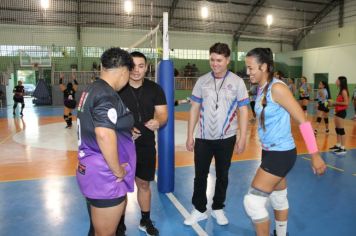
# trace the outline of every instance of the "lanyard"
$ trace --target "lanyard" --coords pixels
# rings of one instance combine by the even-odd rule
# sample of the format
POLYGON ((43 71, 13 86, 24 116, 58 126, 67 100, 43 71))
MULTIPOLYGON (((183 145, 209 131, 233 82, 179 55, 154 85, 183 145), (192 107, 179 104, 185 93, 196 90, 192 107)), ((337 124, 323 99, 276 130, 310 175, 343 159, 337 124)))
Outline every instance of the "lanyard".
POLYGON ((139 90, 138 92, 138 96, 136 96, 136 92, 134 90, 130 85, 129 87, 131 92, 136 102, 136 106, 138 117, 138 122, 141 123, 142 121, 141 110, 140 103, 140 99, 142 95, 143 87, 143 83, 142 86, 137 90, 139 90))
POLYGON ((214 87, 216 95, 216 110, 217 110, 219 106, 218 107, 219 99, 219 93, 224 83, 226 78, 229 73, 229 72, 228 70, 223 78, 223 80, 218 90, 217 91, 216 84, 216 79, 213 72, 212 71, 212 75, 214 79, 214 87))

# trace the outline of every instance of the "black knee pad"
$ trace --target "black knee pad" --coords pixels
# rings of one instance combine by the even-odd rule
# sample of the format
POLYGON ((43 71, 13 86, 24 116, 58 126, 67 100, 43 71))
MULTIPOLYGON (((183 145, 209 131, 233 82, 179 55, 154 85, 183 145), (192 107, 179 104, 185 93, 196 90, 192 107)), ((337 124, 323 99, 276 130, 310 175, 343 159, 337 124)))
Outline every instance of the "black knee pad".
POLYGON ((25 105, 25 103, 22 103, 22 104, 21 108, 24 109, 25 105))
POLYGON ((70 118, 66 115, 63 116, 64 120, 68 120, 70 118))
POLYGON ((302 108, 305 112, 307 110, 307 106, 302 106, 302 108))
POLYGON ((335 128, 336 135, 337 133, 339 136, 339 128, 335 128))
POLYGON ((322 119, 321 117, 317 117, 317 121, 316 119, 317 123, 320 123, 322 119))
POLYGON ((329 119, 328 118, 324 118, 325 125, 326 124, 330 123, 329 122, 329 119))
POLYGON ((345 135, 345 131, 344 128, 339 128, 339 135, 345 135))
POLYGON ((71 117, 72 115, 72 113, 69 113, 68 116, 71 117))

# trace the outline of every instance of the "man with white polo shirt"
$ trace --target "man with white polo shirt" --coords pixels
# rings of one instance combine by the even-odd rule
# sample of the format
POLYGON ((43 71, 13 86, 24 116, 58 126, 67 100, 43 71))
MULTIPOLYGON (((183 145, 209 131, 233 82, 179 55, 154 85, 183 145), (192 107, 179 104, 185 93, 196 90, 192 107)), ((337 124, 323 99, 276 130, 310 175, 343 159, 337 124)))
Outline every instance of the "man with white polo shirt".
POLYGON ((186 145, 188 151, 194 151, 195 172, 194 185, 194 190, 192 200, 194 208, 190 215, 183 223, 187 225, 191 225, 196 223, 201 220, 207 219, 207 198, 206 194, 207 186, 207 179, 211 162, 213 157, 215 158, 216 181, 211 214, 217 221, 218 225, 224 225, 228 224, 228 220, 223 210, 228 183, 228 174, 234 149, 238 153, 243 152, 245 148, 248 119, 248 107, 249 101, 247 89, 242 79, 227 69, 230 62, 230 50, 227 44, 223 43, 216 43, 209 49, 210 59, 210 66, 212 71, 200 77, 193 88, 191 99, 191 107, 188 124, 188 133, 186 145), (197 123, 199 123, 197 131, 194 138, 194 130, 197 123), (238 129, 239 124, 239 133, 237 133, 238 129))

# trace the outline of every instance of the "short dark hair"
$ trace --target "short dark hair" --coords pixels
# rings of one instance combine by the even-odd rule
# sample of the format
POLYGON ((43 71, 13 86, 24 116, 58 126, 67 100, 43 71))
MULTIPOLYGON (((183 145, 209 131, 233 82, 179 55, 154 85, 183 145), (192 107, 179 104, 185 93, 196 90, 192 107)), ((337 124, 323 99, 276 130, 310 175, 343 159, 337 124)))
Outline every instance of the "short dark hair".
POLYGON ((118 47, 114 47, 110 48, 105 51, 104 52, 101 57, 101 61, 102 67, 106 69, 110 69, 122 67, 126 67, 130 70, 132 70, 133 66, 133 61, 131 55, 126 51, 118 47))
POLYGON ((130 55, 133 57, 137 57, 142 58, 146 61, 144 62, 147 63, 147 59, 145 55, 142 53, 138 51, 133 51, 135 52, 131 52, 130 55))
POLYGON ((228 45, 227 44, 218 42, 219 43, 216 43, 210 47, 209 51, 209 55, 213 53, 224 55, 225 57, 229 57, 231 53, 231 51, 228 45))

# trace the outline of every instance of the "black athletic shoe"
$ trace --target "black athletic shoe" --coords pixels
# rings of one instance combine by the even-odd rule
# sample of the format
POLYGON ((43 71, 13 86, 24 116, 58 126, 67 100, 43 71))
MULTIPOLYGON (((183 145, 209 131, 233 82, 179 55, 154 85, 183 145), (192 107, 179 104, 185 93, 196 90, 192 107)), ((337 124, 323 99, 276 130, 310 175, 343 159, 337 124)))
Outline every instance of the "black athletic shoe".
MULTIPOLYGON (((277 236, 276 231, 275 229, 273 232, 273 235, 270 236, 277 236)), ((286 236, 289 236, 289 233, 287 231, 286 236)))
POLYGON ((332 147, 328 149, 331 151, 335 151, 341 148, 335 145, 332 147))
POLYGON ((146 235, 149 236, 157 236, 159 235, 159 231, 154 226, 151 220, 152 219, 144 220, 141 219, 140 223, 139 228, 141 231, 146 232, 146 235))

